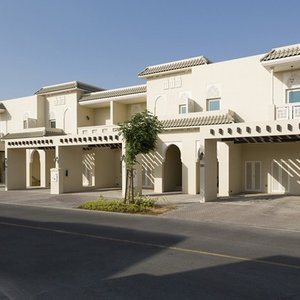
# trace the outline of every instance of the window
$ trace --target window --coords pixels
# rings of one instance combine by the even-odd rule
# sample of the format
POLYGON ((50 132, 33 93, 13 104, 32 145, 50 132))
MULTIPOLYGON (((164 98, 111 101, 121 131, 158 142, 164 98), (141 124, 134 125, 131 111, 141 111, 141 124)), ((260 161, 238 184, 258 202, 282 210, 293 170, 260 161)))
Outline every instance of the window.
POLYGON ((207 102, 207 111, 215 111, 220 110, 220 98, 215 98, 213 99, 208 99, 207 102))
POLYGON ((23 129, 27 129, 28 127, 28 120, 26 119, 27 120, 23 120, 23 129))
POLYGON ((56 128, 56 120, 54 119, 53 119, 49 120, 50 129, 51 128, 56 128))
POLYGON ((187 105, 185 104, 181 104, 183 105, 179 105, 179 114, 186 114, 187 112, 187 105))
POLYGON ((295 89, 291 90, 287 90, 287 103, 299 103, 300 101, 300 89, 295 89))
POLYGON ((23 114, 23 129, 25 129, 29 128, 28 123, 29 113, 27 112, 23 114))

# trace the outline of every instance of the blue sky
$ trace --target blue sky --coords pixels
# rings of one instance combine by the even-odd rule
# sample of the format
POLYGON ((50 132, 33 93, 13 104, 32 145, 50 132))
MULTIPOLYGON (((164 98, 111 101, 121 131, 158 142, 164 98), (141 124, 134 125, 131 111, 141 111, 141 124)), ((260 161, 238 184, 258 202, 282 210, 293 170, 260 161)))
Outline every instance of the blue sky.
POLYGON ((113 88, 144 83, 136 74, 146 66, 200 55, 204 55, 214 62, 267 52, 272 48, 285 45, 300 43, 300 20, 299 16, 300 6, 299 0, 183 0, 67 0, 0 0, 0 100, 31 95, 42 86, 69 81, 78 80, 105 88, 113 88))

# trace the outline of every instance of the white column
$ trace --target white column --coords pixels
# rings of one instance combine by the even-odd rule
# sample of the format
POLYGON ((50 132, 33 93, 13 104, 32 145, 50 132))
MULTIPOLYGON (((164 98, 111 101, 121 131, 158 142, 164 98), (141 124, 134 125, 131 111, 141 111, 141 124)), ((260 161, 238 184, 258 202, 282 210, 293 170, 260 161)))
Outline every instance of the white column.
POLYGON ((46 155, 45 150, 38 150, 39 154, 40 162, 40 186, 42 187, 46 187, 46 155))
POLYGON ((26 149, 26 187, 30 187, 31 185, 31 162, 32 164, 31 157, 32 151, 35 151, 31 149, 26 149))
POLYGON ((219 171, 219 195, 222 196, 229 196, 230 194, 230 172, 229 168, 230 150, 230 145, 224 142, 218 142, 217 145, 218 151, 219 171))
POLYGON ((200 163, 200 190, 201 202, 212 201, 217 199, 217 178, 218 174, 217 169, 217 153, 216 140, 206 140, 203 142, 204 146, 204 156, 200 163))
POLYGON ((53 194, 62 194, 63 192, 63 182, 62 169, 60 168, 60 164, 59 159, 60 161, 59 152, 59 146, 56 146, 55 149, 55 155, 54 159, 55 163, 55 168, 51 168, 50 171, 50 193, 53 194))
POLYGON ((123 158, 124 158, 125 154, 125 144, 123 141, 122 146, 122 197, 125 198, 126 184, 126 164, 123 158))
POLYGON ((6 185, 5 189, 8 190, 26 189, 26 149, 12 149, 6 148, 5 154, 6 168, 6 178, 5 183, 6 181, 6 185))

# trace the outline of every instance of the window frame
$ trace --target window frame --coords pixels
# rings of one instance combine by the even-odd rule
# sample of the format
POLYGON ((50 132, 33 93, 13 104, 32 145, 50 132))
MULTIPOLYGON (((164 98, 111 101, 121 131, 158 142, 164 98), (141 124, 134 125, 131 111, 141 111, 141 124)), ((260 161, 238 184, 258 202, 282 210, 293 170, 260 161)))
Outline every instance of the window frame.
POLYGON ((186 114, 187 112, 187 104, 180 104, 179 107, 179 114, 186 114), (183 111, 184 108, 185 111, 183 111))
POLYGON ((221 98, 219 97, 215 98, 210 98, 206 100, 206 107, 207 111, 220 111, 221 109, 221 98), (218 109, 210 109, 210 103, 213 102, 218 102, 218 109))
POLYGON ((299 92, 300 94, 300 88, 295 88, 291 89, 287 89, 286 92, 286 103, 288 104, 292 104, 290 105, 295 104, 300 104, 300 100, 297 102, 290 102, 289 100, 289 96, 291 92, 299 92))
POLYGON ((23 129, 28 129, 29 128, 28 125, 28 119, 23 119, 23 129))
POLYGON ((56 128, 56 119, 50 119, 49 122, 49 128, 56 128), (54 126, 51 125, 54 124, 54 126))

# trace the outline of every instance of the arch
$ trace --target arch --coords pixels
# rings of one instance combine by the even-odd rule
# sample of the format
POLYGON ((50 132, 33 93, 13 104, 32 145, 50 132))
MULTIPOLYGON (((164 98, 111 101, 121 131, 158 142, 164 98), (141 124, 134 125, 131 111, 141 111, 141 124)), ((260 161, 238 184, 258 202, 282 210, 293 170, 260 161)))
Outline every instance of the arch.
POLYGON ((163 166, 163 191, 165 192, 176 191, 182 191, 182 171, 181 152, 178 146, 172 144, 171 143, 166 150, 164 163, 163 166))
POLYGON ((166 100, 164 95, 160 95, 156 97, 154 103, 153 114, 157 116, 166 114, 166 100))
POLYGON ((69 107, 68 107, 64 110, 63 117, 63 129, 65 132, 66 133, 72 133, 72 128, 71 111, 69 107))
POLYGON ((41 171, 40 156, 39 152, 37 150, 33 150, 35 151, 32 151, 30 161, 30 185, 33 186, 41 186, 41 171))
POLYGON ((212 85, 207 86, 207 94, 206 98, 208 99, 213 98, 220 98, 221 96, 221 94, 220 87, 217 85, 214 84, 212 85))

